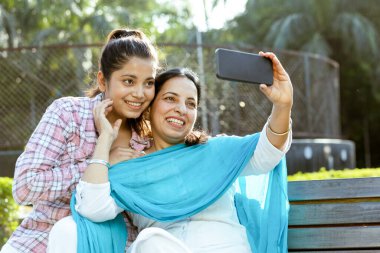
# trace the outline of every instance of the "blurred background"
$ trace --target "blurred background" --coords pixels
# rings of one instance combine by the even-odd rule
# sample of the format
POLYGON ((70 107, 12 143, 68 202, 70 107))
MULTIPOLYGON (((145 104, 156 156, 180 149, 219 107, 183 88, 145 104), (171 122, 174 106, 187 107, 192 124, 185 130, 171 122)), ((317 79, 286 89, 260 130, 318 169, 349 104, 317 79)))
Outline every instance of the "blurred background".
POLYGON ((0 176, 13 176, 14 164, 47 107, 54 99, 64 96, 81 96, 96 75, 98 56, 106 36, 112 29, 121 27, 140 28, 154 41, 159 50, 162 67, 185 66, 191 68, 199 74, 204 94, 197 126, 213 134, 224 133, 241 135, 260 131, 270 113, 271 107, 259 90, 257 85, 218 80, 215 76, 215 49, 221 47, 256 53, 261 50, 270 50, 276 53, 290 75, 294 86, 293 129, 294 143, 287 157, 289 174, 299 171, 316 171, 323 167, 330 169, 359 168, 380 168, 380 71, 379 60, 380 6, 376 0, 349 1, 343 0, 190 0, 177 1, 159 0, 116 0, 112 1, 92 0, 49 1, 45 0, 0 0, 0 176))

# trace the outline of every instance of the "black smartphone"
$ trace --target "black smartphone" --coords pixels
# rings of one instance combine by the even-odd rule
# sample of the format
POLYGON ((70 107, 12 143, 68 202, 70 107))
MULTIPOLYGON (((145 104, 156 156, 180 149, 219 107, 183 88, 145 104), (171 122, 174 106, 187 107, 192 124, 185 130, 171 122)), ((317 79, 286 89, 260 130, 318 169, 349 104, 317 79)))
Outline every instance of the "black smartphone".
POLYGON ((221 79, 235 81, 251 83, 258 84, 265 84, 269 86, 273 84, 273 68, 271 60, 262 56, 255 54, 231 50, 221 48, 217 48, 215 52, 216 56, 216 65, 217 71, 216 76, 221 79))

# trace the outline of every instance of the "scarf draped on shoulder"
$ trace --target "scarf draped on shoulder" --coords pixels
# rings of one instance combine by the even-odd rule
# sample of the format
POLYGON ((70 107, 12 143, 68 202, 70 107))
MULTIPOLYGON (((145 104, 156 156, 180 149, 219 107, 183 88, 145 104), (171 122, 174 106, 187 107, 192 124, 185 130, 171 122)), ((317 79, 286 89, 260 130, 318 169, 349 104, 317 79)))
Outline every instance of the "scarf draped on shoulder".
MULTIPOLYGON (((127 210, 158 221, 174 221, 184 219, 202 211, 216 201, 236 182, 238 191, 234 198, 240 223, 246 227, 249 241, 253 252, 287 252, 287 219, 288 211, 286 167, 284 158, 273 171, 263 175, 256 176, 238 177, 244 168, 249 165, 249 161, 252 156, 258 141, 259 133, 243 137, 233 136, 224 136, 212 138, 206 143, 188 147, 182 143, 139 158, 117 163, 109 169, 109 178, 111 185, 111 195, 119 206, 127 210)), ((127 236, 126 226, 121 213, 113 220, 98 223, 92 222, 78 214, 75 209, 75 193, 70 204, 73 217, 77 224, 78 238, 78 253, 91 252, 124 252, 127 236)))

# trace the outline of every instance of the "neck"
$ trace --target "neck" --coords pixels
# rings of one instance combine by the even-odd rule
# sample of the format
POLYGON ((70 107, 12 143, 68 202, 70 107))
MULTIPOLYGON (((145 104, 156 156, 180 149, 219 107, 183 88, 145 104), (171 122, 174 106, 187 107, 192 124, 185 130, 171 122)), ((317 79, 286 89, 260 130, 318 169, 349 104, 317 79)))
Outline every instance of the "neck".
MULTIPOLYGON (((120 119, 120 117, 111 113, 109 113, 106 117, 111 124, 113 126, 116 120, 120 119)), ((122 118, 121 117, 122 121, 121 127, 126 127, 127 118, 126 120, 126 118, 122 118)))
MULTIPOLYGON (((129 147, 129 142, 132 135, 132 132, 130 128, 127 124, 127 119, 123 119, 119 129, 117 137, 114 142, 112 146, 114 147, 116 146, 129 147)), ((106 116, 111 125, 114 126, 115 121, 119 118, 111 114, 109 114, 106 116)))
POLYGON ((177 141, 170 142, 162 140, 156 137, 156 138, 153 137, 154 142, 153 143, 152 147, 147 150, 148 153, 150 153, 164 149, 184 142, 175 142, 177 141))
POLYGON ((117 137, 113 143, 111 147, 111 149, 118 147, 121 148, 130 148, 130 141, 132 134, 131 135, 131 130, 126 127, 124 127, 119 130, 117 137))

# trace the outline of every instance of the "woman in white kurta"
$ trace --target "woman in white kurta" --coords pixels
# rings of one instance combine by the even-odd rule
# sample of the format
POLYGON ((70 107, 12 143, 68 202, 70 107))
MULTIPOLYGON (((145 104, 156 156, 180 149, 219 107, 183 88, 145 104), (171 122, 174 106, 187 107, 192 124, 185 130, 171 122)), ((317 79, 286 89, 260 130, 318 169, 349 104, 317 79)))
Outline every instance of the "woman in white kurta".
MULTIPOLYGON (((233 198, 235 190, 232 186, 218 201, 199 213, 187 219, 181 221, 160 223, 149 219, 137 214, 130 214, 133 222, 137 227, 140 233, 137 239, 128 251, 133 252, 251 252, 244 227, 239 224, 233 198)), ((196 80, 188 73, 181 72, 179 76, 172 76, 163 82, 161 87, 156 88, 157 96, 152 106, 151 116, 154 144, 148 152, 152 152, 179 143, 183 143, 185 138, 192 129, 196 118, 196 111, 199 95, 199 91, 196 80)), ((262 87, 263 91, 274 104, 271 117, 261 134, 258 146, 249 164, 242 173, 255 174, 265 173, 276 165, 280 160, 289 146, 289 121, 292 98, 291 84, 287 75, 273 54, 268 53, 263 55, 271 59, 274 64, 275 82, 270 91, 268 87, 262 87)), ((108 182, 102 182, 93 174, 84 178, 77 187, 77 202, 76 209, 82 215, 94 221, 102 221, 114 218, 122 209, 118 207, 110 196, 110 187, 108 182)), ((104 114, 105 107, 100 107, 99 112, 104 114)), ((53 233, 51 237, 54 242, 53 233)))

